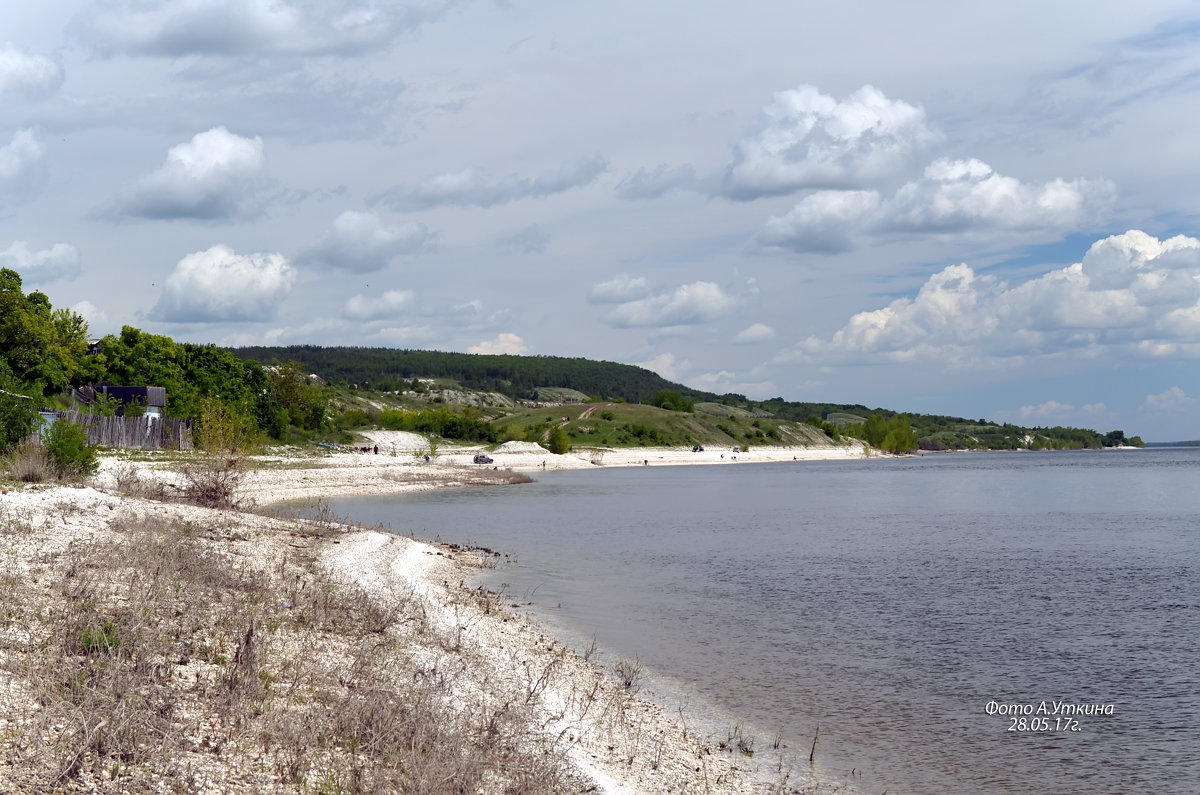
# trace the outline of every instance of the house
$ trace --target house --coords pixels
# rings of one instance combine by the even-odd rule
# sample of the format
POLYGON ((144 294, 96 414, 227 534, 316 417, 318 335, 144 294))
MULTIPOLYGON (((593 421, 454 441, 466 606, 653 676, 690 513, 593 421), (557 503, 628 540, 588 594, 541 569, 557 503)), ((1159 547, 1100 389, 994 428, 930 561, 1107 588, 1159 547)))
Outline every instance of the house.
POLYGON ((125 416, 125 405, 138 404, 145 407, 144 415, 148 417, 163 417, 166 413, 166 388, 156 386, 119 386, 103 383, 75 390, 72 394, 75 398, 86 405, 94 403, 102 397, 119 400, 121 404, 116 411, 118 416, 125 416))

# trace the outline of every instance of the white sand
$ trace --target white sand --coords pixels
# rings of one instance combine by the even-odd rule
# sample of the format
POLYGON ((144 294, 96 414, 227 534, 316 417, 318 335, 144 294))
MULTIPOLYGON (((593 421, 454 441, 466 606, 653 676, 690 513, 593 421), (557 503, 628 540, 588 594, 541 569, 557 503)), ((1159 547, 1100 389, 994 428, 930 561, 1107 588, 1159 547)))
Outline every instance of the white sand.
MULTIPOLYGON (((754 447, 748 451, 734 452, 732 447, 707 447, 703 452, 693 452, 689 447, 653 448, 629 448, 575 447, 568 454, 554 455, 532 442, 507 442, 493 449, 487 446, 441 446, 432 462, 441 465, 471 465, 475 454, 485 453, 494 459, 494 466, 521 471, 572 469, 624 466, 703 465, 728 465, 742 463, 859 459, 868 455, 860 442, 822 447, 754 447)), ((394 444, 407 451, 411 459, 414 450, 422 453, 429 448, 424 441, 414 443, 408 438, 396 439, 397 432, 375 431, 364 434, 385 453, 394 444)), ((404 434, 403 437, 418 436, 414 434, 404 434)))

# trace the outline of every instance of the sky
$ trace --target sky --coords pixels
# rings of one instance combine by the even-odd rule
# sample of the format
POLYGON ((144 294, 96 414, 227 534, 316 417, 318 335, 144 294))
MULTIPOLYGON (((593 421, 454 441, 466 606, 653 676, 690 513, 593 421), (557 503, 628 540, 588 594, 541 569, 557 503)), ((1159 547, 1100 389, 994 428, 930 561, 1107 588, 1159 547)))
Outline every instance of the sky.
POLYGON ((0 265, 88 320, 93 337, 131 325, 180 340, 223 345, 347 345, 581 357, 636 364, 697 389, 979 418, 1030 426, 1073 425, 1163 441, 1200 438, 1200 149, 1200 11, 1190 2, 824 3, 648 0, 568 3, 539 0, 46 0, 5 9, 0 35, 0 265))

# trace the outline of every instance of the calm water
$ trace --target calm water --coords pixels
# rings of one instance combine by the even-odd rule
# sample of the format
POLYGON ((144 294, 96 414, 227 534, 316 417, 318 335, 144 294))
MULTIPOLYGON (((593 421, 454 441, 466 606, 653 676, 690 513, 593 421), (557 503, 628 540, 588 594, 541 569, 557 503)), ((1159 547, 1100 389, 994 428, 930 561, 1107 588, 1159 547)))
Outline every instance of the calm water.
POLYGON ((611 655, 636 657, 657 675, 658 689, 697 715, 718 707, 719 720, 746 722, 807 756, 814 729, 821 724, 817 757, 827 774, 840 781, 854 768, 861 791, 899 793, 1200 792, 1200 450, 950 455, 875 461, 597 470, 541 474, 532 485, 335 501, 335 512, 421 537, 484 545, 513 556, 513 562, 487 577, 571 639, 594 638, 611 655), (984 711, 991 700, 1004 705, 1111 705, 1111 715, 1030 715, 1023 731, 1009 717, 984 711))

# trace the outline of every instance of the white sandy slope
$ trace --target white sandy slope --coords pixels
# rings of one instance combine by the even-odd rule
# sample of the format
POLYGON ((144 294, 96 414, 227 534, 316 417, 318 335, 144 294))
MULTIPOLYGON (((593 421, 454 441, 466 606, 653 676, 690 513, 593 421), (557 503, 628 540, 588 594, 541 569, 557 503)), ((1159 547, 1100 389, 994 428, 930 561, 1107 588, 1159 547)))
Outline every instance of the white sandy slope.
MULTIPOLYGON (((710 448, 694 453, 690 447, 605 448, 576 446, 567 454, 555 455, 533 442, 507 442, 495 448, 481 445, 467 446, 441 446, 431 462, 443 465, 472 465, 475 454, 484 453, 494 459, 493 465, 518 471, 581 469, 600 467, 686 465, 724 465, 790 461, 859 459, 871 454, 861 443, 815 447, 787 447, 759 446, 746 451, 734 452, 732 447, 710 448)), ((428 443, 420 435, 383 431, 372 431, 362 434, 379 446, 381 453, 391 450, 393 446, 410 456, 428 451, 428 443)))

